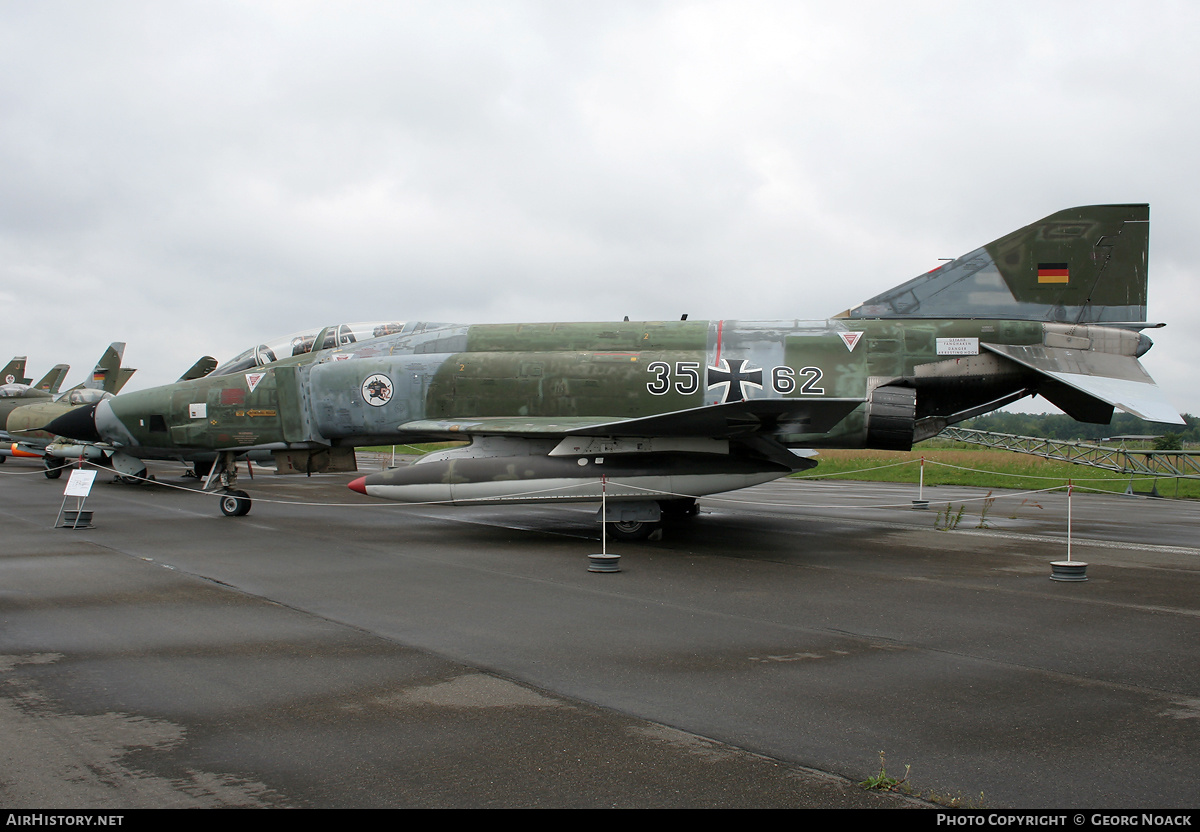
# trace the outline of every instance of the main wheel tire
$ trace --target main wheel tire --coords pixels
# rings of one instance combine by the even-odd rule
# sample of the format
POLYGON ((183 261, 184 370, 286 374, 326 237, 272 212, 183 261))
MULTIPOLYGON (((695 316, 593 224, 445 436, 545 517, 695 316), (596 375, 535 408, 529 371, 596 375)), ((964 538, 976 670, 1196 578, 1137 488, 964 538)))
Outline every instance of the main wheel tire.
POLYGON ((238 490, 224 492, 220 498, 220 509, 224 515, 233 517, 244 516, 250 511, 251 505, 251 501, 249 496, 246 492, 238 490))
POLYGON ((661 524, 657 522, 631 521, 615 521, 607 524, 608 534, 615 539, 622 541, 639 541, 647 539, 656 531, 661 528, 661 524))
POLYGON ((66 467, 66 464, 52 457, 45 457, 44 460, 45 469, 44 473, 47 479, 57 479, 61 477, 63 469, 66 467))

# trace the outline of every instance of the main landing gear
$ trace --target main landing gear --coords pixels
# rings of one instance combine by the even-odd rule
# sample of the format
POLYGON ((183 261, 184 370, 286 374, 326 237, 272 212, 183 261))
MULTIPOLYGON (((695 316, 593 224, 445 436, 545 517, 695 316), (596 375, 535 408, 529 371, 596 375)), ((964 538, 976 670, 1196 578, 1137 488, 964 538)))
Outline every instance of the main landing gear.
POLYGON ((684 523, 699 514, 699 507, 696 498, 691 497, 657 501, 657 506, 653 503, 610 504, 608 518, 619 512, 620 519, 609 519, 606 523, 608 535, 619 541, 660 540, 664 527, 684 523))
POLYGON ((43 457, 44 465, 44 474, 47 479, 56 479, 60 478, 64 469, 69 467, 70 463, 47 454, 43 457))

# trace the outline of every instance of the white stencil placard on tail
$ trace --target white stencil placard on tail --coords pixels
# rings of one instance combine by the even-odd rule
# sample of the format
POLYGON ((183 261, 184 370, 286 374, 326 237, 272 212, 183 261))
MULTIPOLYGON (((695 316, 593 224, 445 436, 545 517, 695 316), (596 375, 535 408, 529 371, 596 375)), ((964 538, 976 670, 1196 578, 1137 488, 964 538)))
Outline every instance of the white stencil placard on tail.
POLYGON ((936 338, 936 349, 937 355, 979 355, 979 339, 975 337, 936 338))

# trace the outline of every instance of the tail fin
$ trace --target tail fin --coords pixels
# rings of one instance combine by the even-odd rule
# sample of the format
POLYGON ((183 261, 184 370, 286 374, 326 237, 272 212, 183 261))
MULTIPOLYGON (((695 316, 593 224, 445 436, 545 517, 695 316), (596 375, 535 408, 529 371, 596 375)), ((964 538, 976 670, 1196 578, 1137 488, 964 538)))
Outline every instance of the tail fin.
POLYGON ((53 395, 58 393, 63 382, 69 370, 69 365, 63 364, 57 364, 34 386, 37 389, 45 391, 53 395))
POLYGON ((879 295, 837 317, 852 318, 988 318, 1078 323, 1133 323, 1146 321, 1149 205, 1143 204, 1085 206, 1061 211, 992 242, 941 267, 879 295))
POLYGON ((96 366, 90 378, 84 382, 83 386, 115 394, 119 392, 136 370, 122 367, 123 354, 126 344, 122 342, 113 342, 105 351, 96 366))
POLYGON ((24 356, 16 356, 0 371, 0 384, 22 384, 27 385, 31 383, 31 379, 25 377, 25 371, 27 358, 24 356))

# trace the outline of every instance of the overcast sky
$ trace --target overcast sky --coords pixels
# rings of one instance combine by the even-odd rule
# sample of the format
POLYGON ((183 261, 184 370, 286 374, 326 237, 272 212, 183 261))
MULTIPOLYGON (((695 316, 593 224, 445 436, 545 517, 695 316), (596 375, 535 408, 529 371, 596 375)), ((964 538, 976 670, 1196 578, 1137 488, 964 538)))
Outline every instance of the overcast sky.
POLYGON ((1151 203, 1150 320, 1167 322, 1143 362, 1179 410, 1199 414, 1200 292, 1195 277, 1200 185, 1200 4, 1188 2, 587 2, 35 2, 0 0, 0 299, 8 319, 0 360, 26 353, 35 380, 57 362, 69 362, 76 383, 111 340, 127 340, 126 363, 141 368, 128 389, 169 383, 205 352, 223 360, 260 339, 330 323, 383 318, 464 322, 710 318, 825 318, 1058 209, 1095 203, 1151 203))

